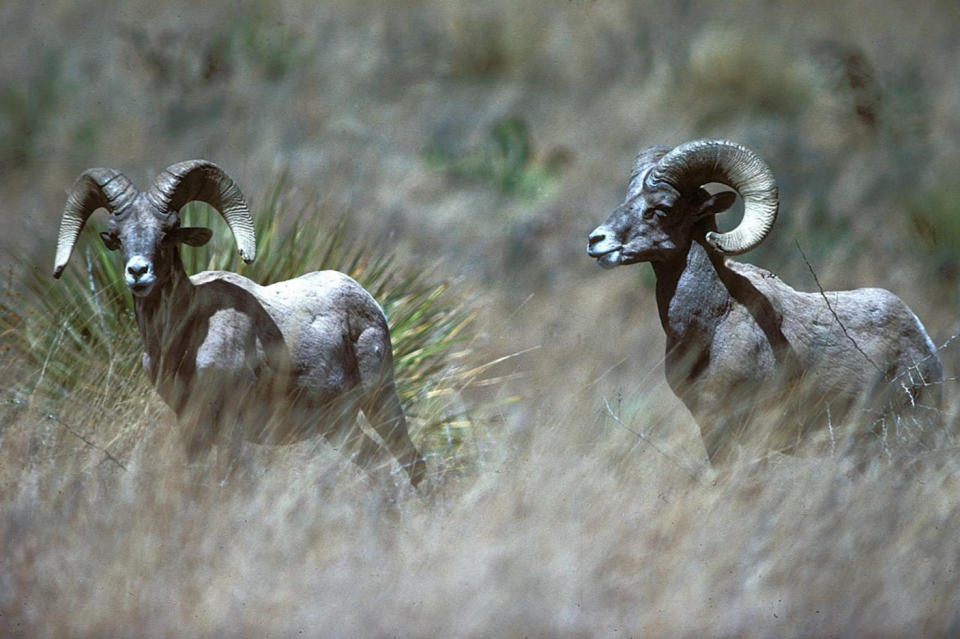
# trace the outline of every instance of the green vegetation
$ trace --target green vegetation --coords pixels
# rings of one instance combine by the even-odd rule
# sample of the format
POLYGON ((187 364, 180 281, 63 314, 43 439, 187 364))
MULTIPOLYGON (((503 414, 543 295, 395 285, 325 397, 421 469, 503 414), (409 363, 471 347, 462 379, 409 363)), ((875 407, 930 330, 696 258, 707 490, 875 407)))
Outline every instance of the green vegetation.
POLYGON ((960 193, 950 188, 931 192, 925 192, 919 197, 909 199, 905 206, 907 224, 910 236, 918 241, 928 252, 927 264, 929 271, 943 287, 950 300, 954 303, 960 298, 960 291, 955 284, 960 278, 960 193))
POLYGON ((429 166, 442 170, 457 180, 482 182, 494 185, 504 194, 530 199, 543 196, 551 186, 568 160, 565 152, 557 150, 540 159, 536 154, 526 120, 516 116, 496 122, 490 129, 488 139, 476 148, 464 154, 457 156, 435 145, 426 150, 425 159, 429 166))
POLYGON ((282 80, 293 70, 306 64, 310 53, 302 33, 296 24, 285 24, 275 19, 268 10, 263 9, 244 16, 231 24, 228 39, 233 41, 245 58, 249 60, 268 81, 275 82, 282 80))
POLYGON ((748 31, 736 28, 704 28, 691 42, 687 58, 679 62, 671 79, 675 84, 675 91, 664 92, 664 97, 672 104, 683 103, 696 119, 696 126, 703 131, 709 131, 732 119, 747 116, 758 118, 771 117, 796 118, 809 103, 814 88, 813 79, 802 60, 793 58, 783 44, 775 41, 755 42, 748 31))
POLYGON ((47 53, 40 62, 39 66, 22 85, 3 86, 0 90, 0 169, 19 166, 31 161, 40 153, 40 138, 50 119, 60 105, 63 81, 61 56, 55 53, 47 53))

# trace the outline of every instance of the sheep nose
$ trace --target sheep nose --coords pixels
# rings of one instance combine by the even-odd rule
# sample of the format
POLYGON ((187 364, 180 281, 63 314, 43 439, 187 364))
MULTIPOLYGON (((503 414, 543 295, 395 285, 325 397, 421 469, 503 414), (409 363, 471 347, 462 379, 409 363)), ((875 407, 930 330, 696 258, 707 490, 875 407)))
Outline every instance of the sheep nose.
POLYGON ((605 231, 598 228, 591 232, 588 238, 589 245, 592 246, 599 243, 603 241, 607 238, 607 234, 605 231))
POLYGON ((146 273, 149 269, 149 265, 141 262, 142 263, 137 263, 128 265, 127 270, 130 275, 136 280, 146 273))

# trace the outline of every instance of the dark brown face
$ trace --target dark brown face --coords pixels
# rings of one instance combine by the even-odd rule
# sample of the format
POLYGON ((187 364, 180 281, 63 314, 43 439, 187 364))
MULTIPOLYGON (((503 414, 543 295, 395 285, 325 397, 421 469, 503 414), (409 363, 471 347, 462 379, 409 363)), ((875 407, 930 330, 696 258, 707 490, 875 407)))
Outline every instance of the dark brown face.
POLYGON ((211 230, 203 228, 180 228, 177 214, 160 214, 144 197, 139 199, 120 215, 112 215, 107 232, 101 233, 101 237, 108 249, 121 251, 123 256, 125 282, 134 296, 147 297, 169 280, 171 269, 175 262, 176 252, 180 243, 198 246, 205 244, 211 236, 211 230))
POLYGON ((685 247, 689 233, 689 219, 679 192, 667 184, 652 185, 646 182, 649 169, 634 182, 636 186, 628 193, 624 202, 612 212, 604 223, 592 231, 588 238, 588 254, 597 260, 602 267, 611 268, 621 265, 665 259, 685 247))
POLYGON ((732 205, 736 195, 726 192, 711 196, 699 188, 689 194, 682 194, 671 185, 647 180, 649 169, 635 182, 636 186, 627 196, 626 200, 612 212, 605 222, 589 233, 587 253, 607 269, 626 264, 667 260, 686 251, 691 241, 693 226, 705 216, 721 212, 732 205))

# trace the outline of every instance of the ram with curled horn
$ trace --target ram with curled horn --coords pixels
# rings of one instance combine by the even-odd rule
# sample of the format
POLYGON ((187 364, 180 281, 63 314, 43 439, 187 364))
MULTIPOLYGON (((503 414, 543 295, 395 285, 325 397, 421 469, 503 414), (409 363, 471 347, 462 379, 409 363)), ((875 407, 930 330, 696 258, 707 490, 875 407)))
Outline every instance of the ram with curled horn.
POLYGON ((180 258, 179 245, 203 246, 211 237, 210 229, 181 227, 180 208, 194 200, 214 207, 229 225, 242 258, 249 263, 256 258, 256 245, 253 219, 238 186, 216 165, 202 159, 173 164, 161 173, 147 192, 139 192, 125 175, 112 169, 90 169, 82 174, 69 193, 61 222, 53 277, 61 276, 86 219, 101 207, 110 214, 108 230, 100 234, 107 248, 122 252, 125 281, 133 296, 135 315, 144 349, 143 366, 159 394, 177 415, 188 457, 197 458, 216 446, 228 462, 235 459, 243 441, 281 444, 323 434, 335 446, 351 452, 353 461, 368 470, 383 468, 391 455, 404 467, 414 487, 425 477, 425 463, 408 436, 405 417, 395 390, 389 329, 383 311, 369 293, 347 275, 334 271, 313 272, 264 287, 233 272, 207 271, 188 277, 180 258), (383 441, 382 446, 362 432, 355 419, 361 409, 383 441))
POLYGON ((844 442, 855 452, 868 448, 857 444, 893 423, 903 426, 900 436, 922 446, 929 443, 930 421, 915 417, 925 411, 935 416, 943 374, 936 348, 916 315, 894 293, 874 288, 822 293, 798 292, 764 269, 726 259, 755 248, 770 232, 778 213, 778 189, 770 168, 753 151, 730 141, 709 139, 685 143, 675 148, 656 146, 641 151, 634 164, 625 200, 588 238, 588 254, 606 268, 650 261, 656 277, 656 301, 666 340, 665 374, 669 385, 698 423, 710 462, 723 464, 734 458, 747 442, 760 445, 760 453, 797 451, 813 432, 846 425, 844 442), (720 234, 714 217, 734 204, 737 192, 744 200, 744 219, 734 230, 720 234), (705 184, 721 183, 736 191, 707 192, 705 184), (898 418, 912 412, 911 420, 898 418))

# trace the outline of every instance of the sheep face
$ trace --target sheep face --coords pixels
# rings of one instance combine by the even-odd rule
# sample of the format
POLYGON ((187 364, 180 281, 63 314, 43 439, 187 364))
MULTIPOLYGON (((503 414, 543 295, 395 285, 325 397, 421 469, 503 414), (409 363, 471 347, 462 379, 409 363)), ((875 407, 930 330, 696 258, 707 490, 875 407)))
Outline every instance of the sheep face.
POLYGON ((626 200, 612 212, 605 222, 589 234, 587 253, 597 260, 600 266, 608 269, 621 265, 668 260, 686 251, 691 241, 694 227, 698 221, 728 209, 737 197, 732 192, 722 192, 712 196, 699 187, 687 193, 682 193, 669 184, 648 180, 649 168, 637 182, 639 187, 629 190, 626 200))
POLYGON ((125 282, 134 296, 146 297, 159 288, 170 278, 172 270, 178 262, 177 252, 180 244, 185 243, 192 246, 201 246, 211 238, 211 230, 204 228, 181 228, 178 214, 160 212, 144 198, 139 198, 127 210, 112 216, 107 231, 100 234, 107 249, 121 251, 123 256, 125 282))

